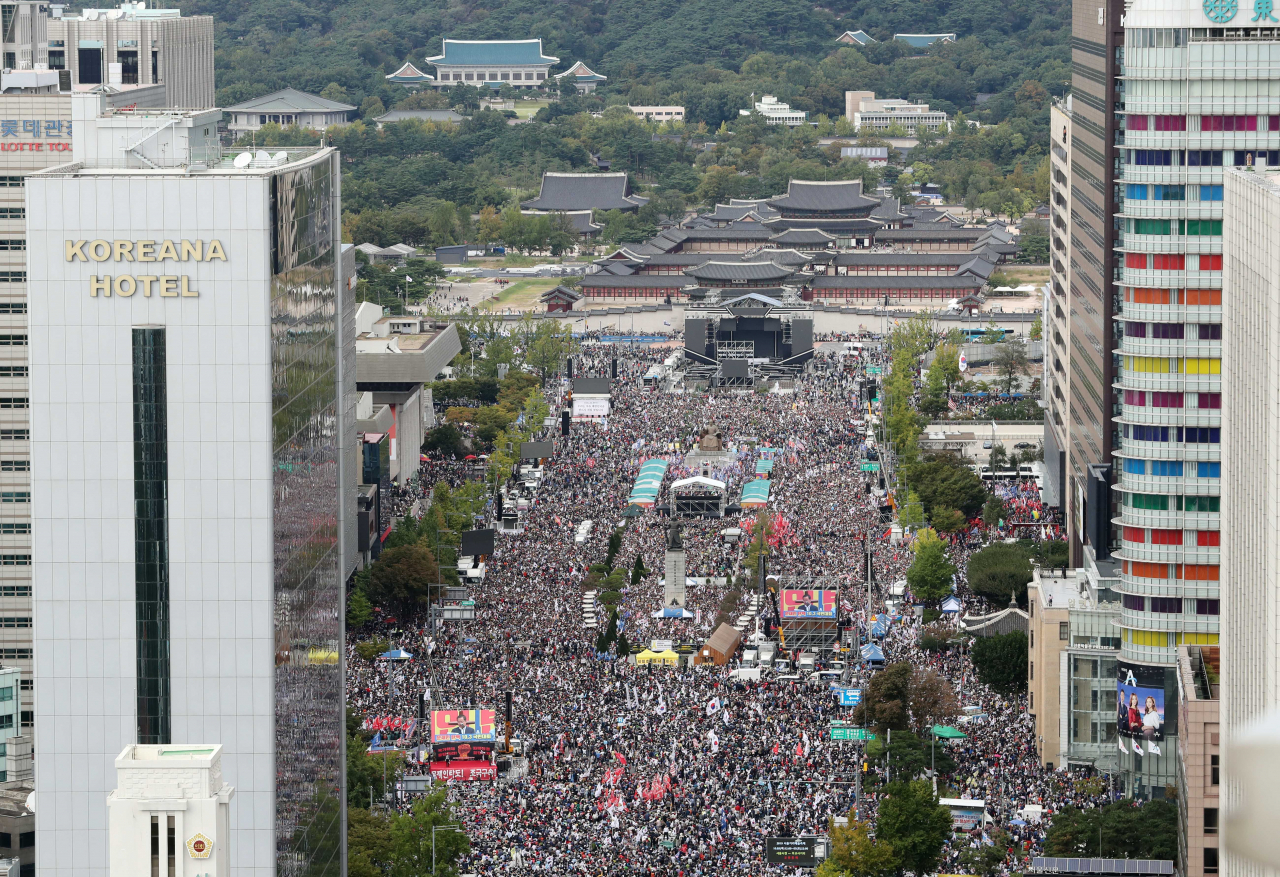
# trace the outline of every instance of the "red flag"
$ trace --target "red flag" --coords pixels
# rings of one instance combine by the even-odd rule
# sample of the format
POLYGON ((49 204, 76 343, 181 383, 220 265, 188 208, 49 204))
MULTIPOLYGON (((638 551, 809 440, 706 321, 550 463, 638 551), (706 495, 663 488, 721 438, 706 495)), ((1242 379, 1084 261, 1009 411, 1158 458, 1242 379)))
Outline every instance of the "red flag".
POLYGON ((803 756, 803 743, 798 742, 796 747, 796 751, 795 753, 797 757, 803 756))
POLYGON ((625 767, 627 763, 627 759, 620 753, 615 751, 613 755, 622 766, 625 767))
POLYGON ((772 749, 772 754, 777 755, 779 752, 779 745, 781 744, 775 743, 772 749))

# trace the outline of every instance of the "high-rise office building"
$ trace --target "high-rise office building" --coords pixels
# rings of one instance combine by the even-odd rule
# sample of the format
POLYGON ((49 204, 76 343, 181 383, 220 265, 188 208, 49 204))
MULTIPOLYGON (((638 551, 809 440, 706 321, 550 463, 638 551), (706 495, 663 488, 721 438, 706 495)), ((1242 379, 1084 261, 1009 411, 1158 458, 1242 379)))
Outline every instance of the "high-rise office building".
POLYGON ((19 135, 0 145, 0 619, 0 665, 21 669, 21 725, 28 733, 33 724, 32 627, 32 546, 28 356, 25 181, 29 174, 54 165, 67 163, 71 158, 71 96, 58 94, 0 95, 0 119, 10 119, 19 135))
MULTIPOLYGON (((1275 355, 1280 346, 1280 253, 1273 244, 1280 235, 1280 174, 1229 169, 1224 174, 1223 231, 1222 376, 1221 649, 1220 738, 1223 742, 1224 807, 1229 812, 1240 807, 1242 795, 1236 780, 1241 771, 1230 763, 1233 738, 1249 724, 1280 707, 1280 367, 1275 355)), ((1280 867, 1264 868, 1230 853, 1230 818, 1225 825, 1227 848, 1219 873, 1227 877, 1280 877, 1280 867)), ((1259 65, 1280 58, 1280 41, 1257 46, 1259 65)), ((1275 81, 1266 90, 1279 96, 1275 81)), ((1269 143, 1277 144, 1277 134, 1271 132, 1269 143)))
POLYGON ((1050 128, 1050 279, 1045 291, 1042 315, 1042 332, 1044 356, 1041 404, 1045 412, 1044 451, 1045 474, 1042 495, 1045 503, 1065 510, 1068 481, 1067 460, 1070 448, 1071 349, 1069 345, 1070 333, 1070 269, 1072 122, 1072 98, 1068 96, 1051 107, 1050 128))
POLYGON ((73 100, 74 162, 27 179, 35 636, 39 875, 107 877, 107 794, 118 786, 112 765, 129 744, 220 744, 222 779, 236 790, 229 810, 231 873, 243 875, 339 875, 344 869, 343 582, 353 563, 354 471, 352 301, 340 274, 340 159, 333 149, 314 148, 263 154, 222 155, 217 145, 218 111, 105 114, 92 97, 73 100))
MULTIPOLYGON (((1121 442, 1117 466, 1122 567, 1118 589, 1123 600, 1121 674, 1128 668, 1173 692, 1179 645, 1218 645, 1222 541, 1238 538, 1231 530, 1263 512, 1257 505, 1241 507, 1231 520, 1222 519, 1223 445, 1258 440, 1258 435, 1232 436, 1221 415, 1226 397, 1222 373, 1223 302, 1236 294, 1223 283, 1223 222, 1224 168, 1280 164, 1280 78, 1270 73, 1280 56, 1280 28, 1258 26, 1268 13, 1185 0, 1173 6, 1153 0, 1137 0, 1126 15, 1125 79, 1126 103, 1122 268, 1123 336, 1117 351, 1123 360, 1117 384, 1122 393, 1121 442)), ((1172 777, 1173 753, 1167 745, 1160 754, 1129 752, 1125 765, 1136 793, 1157 796, 1172 777)), ((1238 457, 1236 478, 1260 478, 1265 461, 1261 455, 1238 457)), ((1165 696, 1164 737, 1172 739, 1177 730, 1176 700, 1165 696)), ((1251 405, 1254 394, 1235 399, 1237 405, 1251 405)), ((1251 542, 1249 552, 1265 551, 1264 544, 1251 542)), ((1265 357, 1248 366, 1264 370, 1265 357)))
POLYGON ((213 107, 214 98, 213 17, 207 15, 183 16, 180 10, 150 8, 144 2, 125 2, 115 8, 82 9, 76 16, 60 10, 47 24, 49 68, 69 70, 74 88, 84 90, 105 86, 110 90, 132 89, 136 106, 199 109, 213 107))
POLYGON ((1122 78, 1124 0, 1074 0, 1072 7, 1072 101, 1070 143, 1070 204, 1068 317, 1070 354, 1066 458, 1064 464, 1068 482, 1063 489, 1062 506, 1070 537, 1073 566, 1088 566, 1092 560, 1107 558, 1111 536, 1110 462, 1115 442, 1113 421, 1114 337, 1113 315, 1116 311, 1116 219, 1121 203, 1116 183, 1122 160, 1124 97, 1122 78))

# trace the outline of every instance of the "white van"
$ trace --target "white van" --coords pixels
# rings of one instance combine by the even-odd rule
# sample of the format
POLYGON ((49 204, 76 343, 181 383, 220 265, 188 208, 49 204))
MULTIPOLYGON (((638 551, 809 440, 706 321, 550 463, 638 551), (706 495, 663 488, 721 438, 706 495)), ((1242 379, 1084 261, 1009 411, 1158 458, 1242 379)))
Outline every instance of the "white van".
POLYGON ((741 662, 741 666, 745 668, 751 668, 756 666, 758 658, 758 652, 754 649, 748 649, 744 651, 741 662))
POLYGON ((775 643, 766 641, 760 644, 758 648, 758 663, 762 666, 768 667, 772 666, 774 657, 777 650, 775 643))

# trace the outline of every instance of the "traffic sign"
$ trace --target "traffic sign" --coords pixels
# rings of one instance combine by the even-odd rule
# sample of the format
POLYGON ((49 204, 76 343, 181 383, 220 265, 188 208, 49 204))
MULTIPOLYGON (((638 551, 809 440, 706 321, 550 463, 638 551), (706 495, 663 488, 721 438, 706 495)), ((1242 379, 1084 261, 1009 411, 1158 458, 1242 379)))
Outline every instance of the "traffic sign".
POLYGON ((845 706, 856 706, 860 704, 862 699, 862 690, 859 688, 837 688, 839 697, 840 705, 845 706))
POLYGON ((880 469, 880 464, 877 462, 863 462, 860 466, 860 471, 865 472, 878 472, 880 469))
POLYGON ((867 368, 867 374, 872 375, 878 375, 882 373, 881 367, 875 366, 871 366, 867 368))
POLYGON ((832 727, 830 730, 832 741, 857 741, 876 740, 876 735, 860 728, 832 727))

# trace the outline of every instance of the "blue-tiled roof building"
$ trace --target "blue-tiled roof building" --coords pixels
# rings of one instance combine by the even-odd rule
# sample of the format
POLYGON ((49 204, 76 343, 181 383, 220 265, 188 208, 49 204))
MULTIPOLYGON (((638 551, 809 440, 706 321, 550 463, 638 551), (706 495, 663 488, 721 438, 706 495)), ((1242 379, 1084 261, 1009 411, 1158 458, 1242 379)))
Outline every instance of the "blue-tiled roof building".
POLYGON ((517 88, 537 88, 545 85, 551 67, 559 62, 559 58, 543 55, 541 39, 472 41, 444 39, 442 54, 427 58, 427 62, 435 66, 437 73, 434 86, 438 88, 450 88, 459 83, 475 86, 486 85, 496 88, 505 83, 517 88))

